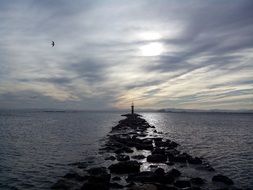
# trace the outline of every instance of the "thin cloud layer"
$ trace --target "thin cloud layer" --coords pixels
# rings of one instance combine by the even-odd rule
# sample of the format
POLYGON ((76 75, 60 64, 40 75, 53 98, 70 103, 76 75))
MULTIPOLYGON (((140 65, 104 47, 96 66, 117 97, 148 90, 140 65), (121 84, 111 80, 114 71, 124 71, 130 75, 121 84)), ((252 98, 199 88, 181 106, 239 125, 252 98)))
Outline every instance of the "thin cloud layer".
POLYGON ((199 0, 183 1, 144 0, 136 1, 118 1, 114 0, 104 1, 89 0, 72 2, 67 0, 53 1, 26 0, 22 1, 12 1, 2 0, 0 6, 0 108, 56 108, 96 110, 103 109, 128 108, 132 101, 140 108, 162 108, 166 107, 196 109, 253 109, 253 11, 253 2, 249 0, 236 1, 231 0, 203 1, 199 0), (51 40, 55 40, 55 47, 51 47, 51 40))

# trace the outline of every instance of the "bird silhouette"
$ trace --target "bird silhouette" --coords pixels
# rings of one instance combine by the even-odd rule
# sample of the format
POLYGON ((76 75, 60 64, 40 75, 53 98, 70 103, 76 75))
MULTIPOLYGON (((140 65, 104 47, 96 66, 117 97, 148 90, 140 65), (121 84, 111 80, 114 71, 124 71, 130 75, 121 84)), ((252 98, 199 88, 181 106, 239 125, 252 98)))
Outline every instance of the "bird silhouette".
POLYGON ((52 46, 53 48, 55 46, 55 42, 53 40, 51 44, 52 46))

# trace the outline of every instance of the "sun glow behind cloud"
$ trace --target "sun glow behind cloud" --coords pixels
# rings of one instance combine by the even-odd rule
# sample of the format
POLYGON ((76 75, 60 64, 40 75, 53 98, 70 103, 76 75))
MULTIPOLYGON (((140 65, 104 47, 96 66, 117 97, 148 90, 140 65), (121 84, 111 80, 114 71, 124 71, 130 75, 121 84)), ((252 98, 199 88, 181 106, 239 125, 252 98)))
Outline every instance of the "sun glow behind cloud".
POLYGON ((154 42, 150 43, 146 45, 141 46, 140 49, 140 54, 143 56, 158 56, 162 54, 165 50, 163 45, 162 44, 162 43, 157 42, 154 42))

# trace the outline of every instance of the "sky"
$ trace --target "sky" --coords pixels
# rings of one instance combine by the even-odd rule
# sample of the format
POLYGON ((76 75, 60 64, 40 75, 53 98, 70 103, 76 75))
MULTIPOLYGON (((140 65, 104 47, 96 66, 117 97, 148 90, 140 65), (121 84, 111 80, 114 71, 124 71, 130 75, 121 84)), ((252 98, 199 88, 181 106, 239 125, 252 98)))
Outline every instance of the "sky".
POLYGON ((166 108, 199 109, 253 109, 253 0, 142 0, 77 0, 73 1, 65 0, 0 0, 0 108, 6 109, 25 108, 50 108, 96 110, 129 108, 133 100, 137 108, 151 108, 155 109, 166 108), (51 41, 55 41, 55 46, 51 48, 51 41))

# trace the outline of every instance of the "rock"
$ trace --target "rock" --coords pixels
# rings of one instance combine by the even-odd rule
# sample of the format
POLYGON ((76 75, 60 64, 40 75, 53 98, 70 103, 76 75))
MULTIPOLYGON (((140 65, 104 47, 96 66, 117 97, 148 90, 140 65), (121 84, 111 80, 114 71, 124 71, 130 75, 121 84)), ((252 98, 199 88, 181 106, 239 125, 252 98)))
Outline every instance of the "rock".
POLYGON ((173 162, 175 162, 186 163, 187 159, 187 155, 183 154, 179 154, 179 155, 173 157, 169 157, 169 160, 173 162))
POLYGON ((142 159, 147 158, 143 155, 135 155, 131 157, 131 158, 139 160, 142 159))
POLYGON ((182 173, 178 170, 173 168, 174 169, 172 169, 166 173, 168 174, 166 175, 170 175, 175 178, 180 176, 181 174, 182 173))
POLYGON ((60 179, 62 180, 58 180, 51 188, 52 189, 65 190, 69 190, 71 188, 71 184, 70 184, 64 180, 60 179))
POLYGON ((157 148, 155 148, 152 152, 152 154, 160 154, 165 155, 165 149, 157 148))
POLYGON ((98 183, 86 182, 86 184, 85 182, 81 188, 81 190, 108 190, 110 189, 109 182, 108 184, 102 183, 98 183))
POLYGON ((120 154, 116 156, 118 161, 126 161, 130 160, 130 157, 128 155, 124 155, 120 154))
POLYGON ((177 190, 179 189, 173 186, 167 186, 159 184, 155 185, 157 186, 157 190, 177 190))
POLYGON ((165 163, 170 166, 171 166, 175 164, 174 162, 169 162, 171 161, 165 163))
POLYGON ((109 170, 113 173, 123 174, 126 173, 132 173, 139 172, 140 170, 140 163, 139 163, 136 161, 124 161, 122 162, 118 162, 120 163, 113 164, 109 166, 109 170))
POLYGON ((190 181, 192 184, 199 185, 203 185, 205 183, 204 179, 200 178, 201 177, 198 177, 190 179, 190 181))
POLYGON ((116 176, 111 179, 115 181, 120 181, 122 179, 120 177, 116 176))
POLYGON ((161 168, 157 168, 154 173, 156 176, 160 177, 165 175, 164 169, 161 168))
MULTIPOLYGON (((109 184, 111 176, 112 175, 108 173, 105 167, 95 167, 97 168, 92 168, 87 171, 90 175, 88 178, 87 187, 93 187, 93 185, 95 189, 96 185, 96 184, 104 184, 105 186, 109 184)), ((97 185, 99 186, 101 185, 97 185)))
POLYGON ((216 175, 212 178, 212 181, 217 182, 223 182, 224 184, 231 185, 233 184, 233 181, 227 177, 220 174, 216 175))
POLYGON ((64 176, 62 177, 68 179, 73 179, 79 181, 83 181, 87 179, 87 176, 82 176, 77 173, 68 173, 64 176))
POLYGON ((127 181, 131 181, 142 182, 144 183, 145 182, 151 183, 149 182, 155 182, 157 181, 157 177, 154 172, 150 171, 142 171, 144 172, 140 172, 135 174, 131 174, 128 176, 127 181))
POLYGON ((151 154, 153 155, 149 155, 147 158, 148 163, 149 162, 160 163, 165 163, 167 161, 167 157, 165 155, 159 154, 151 154))
POLYGON ((111 160, 112 161, 116 160, 116 157, 115 156, 111 156, 104 159, 107 160, 111 160))
POLYGON ((106 167, 93 167, 95 168, 91 168, 86 171, 91 175, 95 175, 108 174, 106 167))
POLYGON ((157 190, 157 187, 155 185, 151 184, 138 184, 140 185, 135 185, 129 188, 131 189, 128 190, 157 190))
POLYGON ((133 153, 134 152, 131 148, 127 147, 123 147, 118 149, 114 152, 117 154, 126 153, 133 153))
POLYGON ((179 188, 184 188, 191 187, 191 183, 189 181, 185 180, 178 180, 174 183, 174 187, 175 186, 179 188))
POLYGON ((110 187, 113 188, 119 189, 124 188, 124 186, 117 183, 110 183, 110 187))
POLYGON ((196 157, 195 158, 189 157, 188 159, 188 163, 193 164, 202 164, 202 160, 200 158, 196 157))

